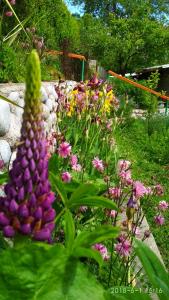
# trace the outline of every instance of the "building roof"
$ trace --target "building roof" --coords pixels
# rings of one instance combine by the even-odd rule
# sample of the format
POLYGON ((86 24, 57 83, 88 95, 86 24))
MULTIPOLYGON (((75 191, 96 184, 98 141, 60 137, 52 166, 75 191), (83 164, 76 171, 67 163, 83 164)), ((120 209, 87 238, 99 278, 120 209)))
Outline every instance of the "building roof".
POLYGON ((137 72, 131 73, 127 73, 126 72, 125 77, 131 77, 129 76, 133 77, 144 74, 145 73, 149 73, 157 70, 168 69, 169 69, 169 64, 162 64, 164 65, 159 65, 150 67, 144 68, 136 73, 137 72))

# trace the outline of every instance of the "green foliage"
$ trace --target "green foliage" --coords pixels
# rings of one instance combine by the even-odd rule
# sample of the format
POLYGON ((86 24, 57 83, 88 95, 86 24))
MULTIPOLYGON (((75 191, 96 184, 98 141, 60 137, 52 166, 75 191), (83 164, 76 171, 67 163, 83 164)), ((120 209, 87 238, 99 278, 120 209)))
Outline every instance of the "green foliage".
MULTIPOLYGON (((124 157, 133 162, 132 167, 132 171, 134 178, 139 178, 148 185, 160 183, 164 186, 164 196, 161 198, 168 200, 169 191, 168 186, 169 169, 168 166, 169 160, 168 156, 169 150, 169 120, 168 116, 154 116, 149 119, 149 127, 147 120, 137 119, 131 119, 121 126, 117 128, 115 136, 118 147, 120 157, 124 157)), ((167 212, 166 221, 162 229, 158 226, 154 226, 154 216, 157 212, 155 207, 158 205, 159 197, 154 196, 149 204, 149 208, 147 210, 147 203, 143 204, 143 208, 144 210, 151 229, 161 253, 167 268, 169 267, 168 254, 169 248, 166 242, 166 237, 168 233, 168 224, 169 212, 167 212)))
MULTIPOLYGON (((109 80, 113 85, 115 92, 119 97, 122 101, 129 101, 129 103, 134 104, 139 108, 144 109, 147 111, 148 115, 153 114, 157 111, 158 103, 158 98, 152 94, 149 93, 135 87, 128 83, 120 81, 119 79, 113 78, 110 77, 109 80)), ((156 90, 158 86, 159 78, 160 76, 158 72, 153 72, 147 80, 139 80, 139 83, 143 85, 143 86, 147 86, 148 88, 156 90)))
POLYGON ((62 246, 53 246, 38 244, 32 244, 28 245, 25 245, 18 248, 12 248, 1 252, 0 259, 1 268, 0 277, 0 300, 23 299, 27 300, 36 299, 40 299, 44 300, 48 299, 52 300, 79 299, 85 300, 92 299, 102 300, 106 299, 104 290, 87 271, 82 264, 78 262, 76 258, 67 255, 67 253, 62 246))
POLYGON ((169 276, 164 267, 160 261, 154 253, 144 244, 139 241, 136 241, 136 252, 141 261, 142 264, 150 281, 154 288, 155 288, 159 291, 160 291, 161 288, 161 294, 160 292, 158 293, 158 297, 162 300, 167 300, 169 297, 169 276))
POLYGON ((0 82, 6 82, 10 81, 15 82, 20 82, 24 81, 25 69, 25 58, 20 54, 22 53, 18 51, 16 54, 16 51, 12 47, 5 45, 7 44, 2 44, 0 47, 0 82))

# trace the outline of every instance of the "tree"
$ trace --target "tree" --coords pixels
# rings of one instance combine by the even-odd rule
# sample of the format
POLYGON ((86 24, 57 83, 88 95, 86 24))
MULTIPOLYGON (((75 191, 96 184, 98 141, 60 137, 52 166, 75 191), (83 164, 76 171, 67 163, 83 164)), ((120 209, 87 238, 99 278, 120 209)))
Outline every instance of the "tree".
POLYGON ((146 17, 140 19, 136 16, 131 17, 127 19, 121 18, 117 19, 112 15, 109 21, 109 39, 107 45, 105 49, 103 58, 101 61, 103 65, 107 68, 111 68, 116 71, 122 74, 138 70, 140 68, 146 67, 158 64, 164 64, 168 62, 169 57, 168 52, 169 34, 168 27, 161 24, 155 20, 151 20, 146 17))
POLYGON ((169 5, 168 1, 158 0, 98 0, 94 1, 86 0, 70 0, 68 1, 76 5, 80 5, 83 4, 85 13, 90 13, 94 16, 108 16, 109 13, 113 13, 118 17, 130 17, 134 10, 140 8, 144 11, 147 11, 149 15, 153 16, 154 15, 159 16, 157 17, 162 17, 166 16, 163 14, 169 13, 169 5))

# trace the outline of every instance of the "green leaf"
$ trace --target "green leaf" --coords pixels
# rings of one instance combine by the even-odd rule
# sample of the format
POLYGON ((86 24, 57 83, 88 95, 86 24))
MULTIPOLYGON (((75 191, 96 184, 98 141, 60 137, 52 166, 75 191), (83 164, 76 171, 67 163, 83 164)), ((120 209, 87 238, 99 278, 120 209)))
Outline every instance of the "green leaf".
POLYGON ((103 263, 103 259, 100 253, 98 253, 100 252, 93 249, 82 247, 76 247, 73 251, 72 255, 76 257, 84 257, 92 259, 94 259, 99 265, 101 267, 103 263))
POLYGON ((97 195, 98 191, 98 189, 96 185, 85 183, 87 184, 81 184, 74 192, 71 196, 70 199, 70 201, 75 202, 79 200, 81 198, 83 198, 90 195, 97 195))
POLYGON ((29 17, 22 21, 20 26, 20 24, 18 24, 13 28, 12 29, 3 39, 3 42, 7 42, 8 45, 11 46, 13 42, 16 38, 25 25, 31 17, 30 15, 29 17))
POLYGON ((65 191, 68 192, 73 193, 79 186, 80 185, 79 182, 78 182, 74 180, 73 180, 69 183, 63 183, 65 191))
POLYGON ((83 206, 98 207, 108 208, 113 210, 117 210, 117 206, 113 201, 106 198, 102 196, 87 196, 89 197, 82 198, 78 198, 71 200, 69 200, 68 205, 71 209, 72 208, 79 206, 83 206))
POLYGON ((49 165, 48 169, 49 167, 49 172, 54 173, 52 174, 57 174, 58 170, 58 155, 57 154, 53 154, 49 160, 49 165))
POLYGON ((9 7, 10 9, 13 13, 13 14, 18 22, 22 29, 25 33, 28 38, 29 38, 29 37, 25 29, 24 28, 23 24, 22 23, 19 19, 12 6, 8 0, 5 0, 5 1, 9 7))
POLYGON ((51 172, 49 172, 49 178, 52 188, 53 191, 58 193, 61 198, 63 203, 64 203, 65 206, 66 204, 67 200, 68 201, 66 192, 65 191, 64 186, 62 182, 59 178, 59 177, 55 175, 51 172))
POLYGON ((65 214, 65 244, 67 249, 71 251, 71 249, 72 249, 75 236, 75 227, 73 218, 71 213, 68 209, 65 214))
POLYGON ((136 248, 136 253, 138 256, 141 262, 150 281, 153 287, 159 290, 162 289, 162 293, 158 293, 158 297, 162 300, 166 300, 169 299, 169 276, 160 260, 159 259, 152 250, 148 248, 145 244, 137 240, 135 241, 136 245, 135 250, 136 248))
POLYGON ((0 263, 1 267, 0 272, 0 300, 22 299, 27 300, 66 300, 74 300, 78 299, 83 300, 105 300, 105 292, 101 286, 97 283, 95 279, 77 259, 71 256, 68 257, 66 251, 63 247, 58 245, 52 246, 40 243, 35 244, 31 244, 17 249, 13 248, 1 252, 0 259, 0 263))
POLYGON ((6 173, 0 174, 0 185, 1 185, 7 182, 9 177, 8 176, 8 172, 4 172, 6 173))
POLYGON ((81 246, 86 247, 90 247, 95 244, 98 243, 102 242, 108 239, 116 238, 118 236, 119 232, 119 228, 111 226, 112 225, 104 225, 98 228, 97 228, 91 232, 85 231, 81 232, 77 237, 74 242, 74 248, 81 246))

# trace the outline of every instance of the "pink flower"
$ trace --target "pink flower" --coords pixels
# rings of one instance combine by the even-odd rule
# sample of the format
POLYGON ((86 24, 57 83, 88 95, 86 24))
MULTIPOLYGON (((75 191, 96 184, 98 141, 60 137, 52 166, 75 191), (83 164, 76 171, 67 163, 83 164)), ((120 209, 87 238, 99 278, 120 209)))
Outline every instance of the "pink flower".
POLYGON ((147 195, 152 195, 153 193, 152 189, 150 188, 152 187, 147 187, 147 195))
POLYGON ((120 179, 121 177, 122 182, 126 184, 131 185, 133 181, 131 178, 131 171, 129 170, 127 171, 121 171, 119 174, 120 179))
POLYGON ((5 16, 10 17, 14 14, 13 13, 12 11, 6 11, 5 14, 5 16))
POLYGON ((124 171, 128 170, 131 164, 130 161, 124 160, 119 160, 117 166, 118 173, 122 172, 120 171, 124 171))
POLYGON ((117 187, 113 187, 115 188, 109 188, 108 192, 111 197, 115 199, 116 199, 120 198, 121 194, 121 189, 117 187))
POLYGON ((13 5, 17 4, 16 3, 16 1, 14 0, 10 0, 10 4, 13 5))
POLYGON ((67 142, 62 142, 59 147, 58 151, 59 155, 60 156, 64 158, 68 157, 69 155, 70 157, 71 149, 71 145, 67 142))
POLYGON ((99 251, 103 258, 103 260, 107 260, 111 257, 108 255, 108 251, 106 247, 107 246, 102 245, 104 244, 97 243, 99 244, 95 244, 93 247, 93 249, 97 250, 98 251, 99 251))
POLYGON ((132 231, 133 233, 136 237, 140 237, 141 233, 140 228, 135 226, 133 223, 132 227, 132 231))
POLYGON ((92 162, 93 167, 97 169, 99 172, 103 172, 104 171, 104 167, 102 159, 101 161, 98 157, 95 157, 92 162))
POLYGON ((80 206, 79 211, 82 212, 82 213, 87 211, 88 207, 86 206, 80 206))
POLYGON ((72 177, 70 173, 68 172, 63 172, 61 176, 62 180, 65 182, 69 183, 71 181, 72 177))
POLYGON ((111 121, 113 120, 109 120, 106 125, 106 128, 110 131, 111 131, 113 122, 111 121))
POLYGON ((162 225, 164 224, 165 220, 163 216, 161 215, 156 215, 154 218, 154 220, 156 224, 161 226, 162 225))
POLYGON ((1 170, 4 166, 4 161, 2 160, 0 160, 0 168, 1 170))
POLYGON ((106 214, 108 217, 115 218, 115 217, 117 213, 115 210, 106 210, 106 214))
POLYGON ((77 172, 81 172, 82 168, 83 167, 79 164, 74 165, 72 166, 72 170, 76 171, 77 172))
POLYGON ((132 250, 131 244, 130 241, 126 240, 122 240, 124 241, 118 243, 115 245, 115 249, 118 254, 123 257, 128 257, 130 254, 132 250))
POLYGON ((73 166, 77 164, 78 163, 78 159, 76 155, 71 155, 70 159, 70 163, 72 167, 73 166))
POLYGON ((168 209, 169 205, 166 201, 162 200, 164 201, 160 201, 158 205, 158 209, 162 211, 166 211, 168 209))
POLYGON ((159 184, 158 184, 154 187, 156 195, 160 196, 163 195, 164 191, 163 187, 159 184))
POLYGON ((147 188, 140 182, 139 181, 135 181, 133 185, 134 191, 134 195, 137 199, 142 197, 147 194, 147 188))

